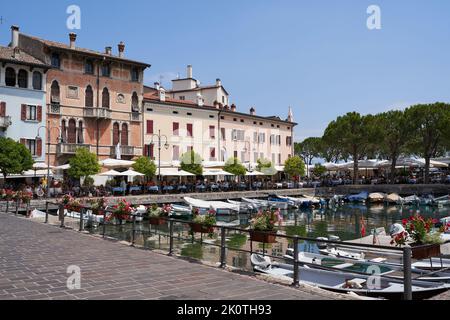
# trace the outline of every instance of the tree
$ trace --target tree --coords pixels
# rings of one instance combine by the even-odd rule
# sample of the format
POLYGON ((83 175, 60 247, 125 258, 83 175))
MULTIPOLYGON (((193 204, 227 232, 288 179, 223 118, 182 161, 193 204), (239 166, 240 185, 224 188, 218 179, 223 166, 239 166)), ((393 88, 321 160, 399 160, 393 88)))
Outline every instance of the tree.
POLYGON ((6 181, 6 177, 11 174, 19 174, 23 172, 32 168, 34 162, 32 156, 30 152, 24 145, 9 138, 0 137, 0 170, 3 175, 5 183, 6 181))
POLYGON ((301 156, 306 164, 311 165, 312 161, 315 157, 319 157, 321 149, 322 139, 318 137, 312 137, 305 139, 303 142, 295 144, 294 149, 296 155, 301 156))
POLYGON ((153 160, 151 160, 147 157, 142 156, 144 157, 139 157, 132 166, 133 169, 138 172, 145 175, 146 178, 151 179, 153 178, 157 169, 157 168, 153 160))
POLYGON ((410 138, 408 145, 408 148, 412 154, 416 154, 425 158, 425 183, 429 183, 429 171, 431 158, 438 156, 450 147, 450 105, 448 104, 438 102, 433 104, 420 104, 409 107, 405 111, 406 120, 413 126, 413 133, 410 138))
POLYGON ((286 160, 284 166, 284 172, 288 175, 294 177, 304 176, 305 174, 305 164, 303 160, 298 156, 294 156, 286 160))
POLYGON ((224 168, 224 172, 225 171, 235 175, 236 176, 241 176, 245 175, 247 171, 238 158, 229 158, 225 164, 224 168))
POLYGON ((371 134, 371 130, 375 127, 371 125, 374 121, 374 117, 369 115, 367 116, 362 116, 356 112, 350 112, 345 115, 339 117, 334 121, 329 124, 325 131, 324 138, 328 141, 334 141, 334 144, 340 148, 342 154, 349 154, 354 162, 354 168, 353 183, 356 183, 358 175, 358 161, 365 156, 369 147, 375 137, 371 134))
POLYGON ((394 110, 378 114, 377 113, 375 123, 378 128, 377 135, 379 138, 379 142, 378 142, 380 154, 382 157, 391 161, 391 167, 390 171, 391 175, 390 180, 391 184, 395 183, 396 172, 395 168, 399 157, 407 153, 406 147, 412 133, 412 124, 407 119, 403 111, 394 110))
POLYGON ((271 161, 267 159, 258 159, 257 162, 257 171, 260 172, 261 172, 267 175, 273 175, 277 173, 277 172, 271 161))
POLYGON ((194 174, 198 176, 202 175, 203 171, 202 162, 203 160, 200 155, 196 153, 192 150, 185 153, 181 156, 181 169, 190 173, 194 174))
POLYGON ((70 163, 70 167, 68 171, 68 175, 73 178, 78 179, 84 177, 84 179, 92 175, 95 175, 100 172, 100 166, 97 157, 95 153, 91 153, 87 148, 78 148, 74 157, 71 158, 69 162, 70 163))
POLYGON ((319 164, 315 164, 315 166, 313 170, 313 174, 318 177, 322 176, 323 175, 327 172, 327 169, 323 166, 319 164))

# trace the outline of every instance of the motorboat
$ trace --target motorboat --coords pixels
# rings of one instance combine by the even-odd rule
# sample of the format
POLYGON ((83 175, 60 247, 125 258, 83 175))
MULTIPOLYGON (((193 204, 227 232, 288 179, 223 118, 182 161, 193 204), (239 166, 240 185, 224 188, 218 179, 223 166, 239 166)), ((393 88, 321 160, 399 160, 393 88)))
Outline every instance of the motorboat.
POLYGON ((364 202, 368 199, 369 193, 365 191, 362 192, 357 194, 355 194, 346 196, 346 200, 350 202, 364 202))
POLYGON ((368 197, 370 203, 382 203, 384 200, 386 196, 384 193, 381 193, 377 192, 375 193, 370 193, 368 197))
POLYGON ((230 203, 239 206, 239 212, 242 213, 250 213, 258 211, 259 206, 258 205, 247 202, 243 202, 232 200, 226 200, 230 203))
POLYGON ((420 197, 419 202, 419 204, 422 206, 429 206, 433 205, 434 201, 434 197, 431 195, 427 195, 420 197))
POLYGON ((241 198, 243 202, 254 204, 259 209, 266 209, 270 207, 269 201, 265 200, 257 199, 252 199, 243 197, 241 198))
POLYGON ((418 205, 420 202, 420 198, 416 195, 410 195, 412 196, 405 197, 400 199, 397 203, 397 204, 402 205, 418 205))
MULTIPOLYGON (((404 295, 404 290, 403 281, 400 279, 385 278, 382 274, 378 282, 373 280, 373 275, 356 274, 351 272, 335 271, 326 270, 304 266, 298 266, 298 272, 299 282, 305 284, 312 285, 327 290, 340 293, 345 293, 352 292, 356 294, 361 295, 378 298, 395 299, 402 299, 404 295)), ((268 275, 293 279, 294 275, 294 266, 290 264, 276 263, 272 262, 270 258, 256 254, 252 254, 251 260, 254 270, 268 275)), ((412 289, 413 299, 427 299, 448 290, 449 286, 445 284, 418 280, 412 280, 412 289)))
POLYGON ((291 208, 297 208, 299 207, 296 201, 289 197, 274 195, 269 195, 268 199, 270 206, 284 210, 291 208))
POLYGON ((285 198, 292 202, 295 206, 302 208, 306 208, 318 206, 323 204, 319 198, 307 196, 302 195, 302 196, 297 198, 295 197, 291 197, 287 196, 285 197, 279 196, 277 197, 284 198, 285 198))
POLYGON ((184 201, 192 208, 204 209, 209 210, 211 209, 215 211, 217 215, 238 214, 240 209, 238 205, 220 201, 206 201, 189 197, 183 197, 184 201))
POLYGON ((434 198, 433 205, 439 207, 446 206, 450 205, 450 196, 448 195, 440 197, 437 198, 434 198))
POLYGON ((171 205, 171 210, 169 214, 170 217, 173 218, 181 218, 181 219, 190 217, 191 215, 192 217, 192 211, 190 207, 188 206, 173 204, 171 205))
POLYGON ((364 252, 354 252, 340 249, 332 247, 326 247, 328 248, 319 249, 320 253, 330 256, 335 257, 340 257, 353 259, 358 260, 364 260, 365 254, 364 252))
POLYGON ((389 204, 396 204, 400 202, 401 202, 401 197, 396 193, 391 193, 386 196, 385 201, 389 204))

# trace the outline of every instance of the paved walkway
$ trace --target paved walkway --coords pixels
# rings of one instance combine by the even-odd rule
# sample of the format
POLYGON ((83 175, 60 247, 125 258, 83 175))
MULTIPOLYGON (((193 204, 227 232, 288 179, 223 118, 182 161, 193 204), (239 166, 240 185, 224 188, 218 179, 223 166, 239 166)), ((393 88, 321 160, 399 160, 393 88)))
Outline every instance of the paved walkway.
POLYGON ((248 276, 241 275, 148 251, 138 249, 69 230, 65 230, 1 213, 0 218, 0 299, 56 299, 60 300, 73 299, 113 300, 124 299, 164 299, 168 300, 223 299, 243 300, 254 299, 273 299, 277 300, 294 299, 336 299, 340 297, 322 290, 296 289, 285 286, 273 284, 248 276), (81 267, 81 289, 72 291, 67 288, 66 284, 68 276, 66 268, 72 264, 81 267))

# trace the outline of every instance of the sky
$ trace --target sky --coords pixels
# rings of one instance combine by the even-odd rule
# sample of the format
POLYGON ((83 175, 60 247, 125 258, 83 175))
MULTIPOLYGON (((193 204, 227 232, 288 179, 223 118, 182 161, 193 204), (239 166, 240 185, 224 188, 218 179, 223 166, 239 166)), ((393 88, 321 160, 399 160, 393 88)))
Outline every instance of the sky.
POLYGON ((113 46, 113 53, 117 55, 117 44, 123 40, 126 45, 125 57, 151 64, 145 75, 145 83, 151 85, 162 78, 163 86, 170 88, 170 81, 178 75, 185 76, 187 64, 193 65, 194 77, 204 84, 213 84, 218 77, 230 94, 230 102, 237 105, 238 111, 247 112, 253 105, 259 115, 268 116, 277 115, 285 119, 291 105, 297 124, 294 138, 298 141, 311 136, 321 136, 329 122, 348 112, 355 111, 365 114, 381 112, 392 109, 402 109, 412 104, 450 101, 450 0, 399 0, 393 1, 367 0, 291 0, 190 0, 131 0, 126 1, 42 0, 38 1, 3 1, 0 10, 0 45, 7 45, 10 40, 10 25, 19 25, 22 32, 55 41, 68 43, 68 32, 78 33, 77 46, 103 51, 106 46, 113 46), (78 5, 81 11, 81 30, 68 30, 66 23, 69 16, 66 11, 69 5, 78 5), (380 7, 381 29, 370 30, 367 26, 368 15, 367 10, 371 4, 380 7))

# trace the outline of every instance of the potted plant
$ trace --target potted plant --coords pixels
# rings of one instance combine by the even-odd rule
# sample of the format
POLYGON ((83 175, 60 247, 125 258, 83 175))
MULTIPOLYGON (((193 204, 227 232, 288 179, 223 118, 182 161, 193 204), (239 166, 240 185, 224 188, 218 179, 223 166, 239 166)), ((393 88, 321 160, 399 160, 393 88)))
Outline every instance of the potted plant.
POLYGON ((65 209, 68 209, 68 206, 71 201, 72 201, 72 197, 68 194, 67 194, 63 196, 60 202, 61 204, 62 205, 63 205, 65 209))
POLYGON ((80 201, 74 198, 71 198, 71 199, 67 205, 67 210, 71 212, 78 212, 78 214, 81 210, 82 205, 80 201))
POLYGON ((118 220, 119 224, 123 224, 127 222, 125 221, 128 220, 132 212, 132 208, 130 203, 128 203, 125 199, 121 199, 117 204, 113 206, 113 210, 112 213, 109 218, 110 220, 114 218, 114 219, 118 220))
POLYGON ((97 215, 103 215, 105 210, 107 206, 107 200, 103 197, 101 198, 100 198, 91 202, 91 208, 92 214, 97 215))
POLYGON ((402 224, 403 228, 396 233, 391 235, 392 239, 391 244, 396 244, 396 246, 400 246, 408 244, 412 247, 412 257, 415 259, 424 259, 441 255, 440 246, 443 242, 440 238, 440 232, 433 229, 434 226, 437 221, 431 218, 425 219, 418 214, 407 219, 403 219, 402 224))
POLYGON ((214 233, 214 226, 216 223, 216 213, 214 209, 210 209, 205 215, 201 215, 198 209, 199 208, 194 208, 192 214, 193 212, 193 216, 192 223, 190 223, 191 233, 208 233, 210 237, 212 237, 214 233))
POLYGON ((281 224, 282 220, 281 212, 278 208, 277 210, 271 210, 261 211, 257 214, 255 218, 251 220, 250 233, 250 240, 255 242, 270 243, 276 243, 276 236, 277 230, 276 225, 281 224))
POLYGON ((149 207, 147 212, 149 219, 149 223, 152 225, 162 225, 166 222, 164 218, 169 216, 171 209, 171 205, 166 204, 161 208, 159 208, 157 204, 153 204, 153 205, 149 207))
POLYGON ((9 210, 9 202, 15 198, 16 195, 17 197, 17 192, 12 191, 14 190, 8 189, 6 190, 5 190, 3 194, 3 198, 6 202, 6 212, 10 211, 9 210))

